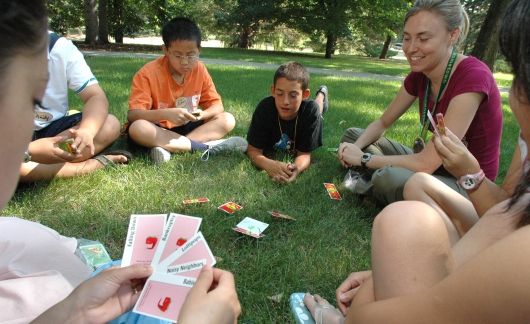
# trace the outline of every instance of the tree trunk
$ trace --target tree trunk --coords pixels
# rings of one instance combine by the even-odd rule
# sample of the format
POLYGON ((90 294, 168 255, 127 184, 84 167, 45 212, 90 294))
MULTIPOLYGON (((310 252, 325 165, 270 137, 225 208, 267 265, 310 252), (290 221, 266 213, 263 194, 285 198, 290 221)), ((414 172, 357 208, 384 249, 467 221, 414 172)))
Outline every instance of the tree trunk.
POLYGON ((326 43, 325 58, 330 59, 331 59, 335 52, 337 39, 336 35, 333 32, 329 31, 326 35, 327 40, 326 43))
POLYGON ((85 43, 95 47, 98 33, 97 5, 97 0, 84 0, 85 8, 85 43))
POLYGON ((119 44, 123 44, 124 31, 123 9, 124 5, 122 0, 111 0, 112 6, 111 25, 112 23, 112 35, 115 39, 115 43, 119 44))
POLYGON ((249 27, 244 27, 239 36, 237 47, 240 48, 244 49, 248 49, 251 45, 251 31, 249 27))
POLYGON ((99 26, 98 37, 98 44, 107 44, 109 43, 108 34, 108 1, 106 0, 99 0, 98 11, 99 26))
POLYGON ((387 34, 387 36, 382 49, 381 53, 379 57, 379 59, 385 59, 387 55, 390 44, 390 43, 392 39, 391 35, 387 34))
POLYGON ((507 7, 511 0, 492 0, 485 19, 483 23, 471 54, 472 55, 480 59, 489 66, 489 67, 494 72, 496 56, 498 49, 498 37, 501 20, 507 7))

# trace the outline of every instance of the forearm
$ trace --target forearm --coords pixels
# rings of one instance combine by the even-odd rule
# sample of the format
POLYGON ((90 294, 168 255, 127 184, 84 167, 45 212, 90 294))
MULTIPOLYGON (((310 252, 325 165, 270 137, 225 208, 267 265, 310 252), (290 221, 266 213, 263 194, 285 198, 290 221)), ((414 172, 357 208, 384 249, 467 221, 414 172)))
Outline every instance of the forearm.
POLYGON ((355 142, 354 144, 361 149, 363 149, 376 141, 383 135, 386 129, 381 120, 377 119, 368 125, 368 126, 355 142))
POLYGON ((83 110, 83 116, 79 126, 80 129, 88 130, 92 134, 94 138, 105 122, 107 118, 108 114, 108 101, 105 95, 99 95, 91 97, 85 102, 83 110))
POLYGON ((509 198, 510 197, 509 193, 490 180, 486 178, 476 190, 472 192, 468 192, 468 195, 479 217, 481 216, 492 207, 497 204, 509 198))
POLYGON ((62 301, 53 306, 40 315, 35 319, 31 322, 32 324, 63 323, 83 323, 81 312, 76 311, 76 306, 72 298, 72 294, 62 301))
POLYGON ((221 102, 214 104, 206 109, 205 108, 201 114, 201 118, 206 120, 211 118, 216 115, 221 113, 224 112, 224 108, 221 102))
POLYGON ((297 152, 297 155, 294 161, 294 163, 296 166, 298 173, 302 173, 304 171, 309 168, 311 161, 311 153, 309 152, 297 152))
POLYGON ((132 122, 138 120, 146 120, 151 122, 156 123, 162 120, 167 120, 166 112, 165 110, 167 109, 157 109, 153 110, 141 109, 129 109, 127 117, 129 122, 132 122))
POLYGON ((258 169, 267 170, 275 161, 268 158, 263 154, 263 150, 258 149, 249 144, 248 146, 247 153, 253 165, 257 167, 258 169))

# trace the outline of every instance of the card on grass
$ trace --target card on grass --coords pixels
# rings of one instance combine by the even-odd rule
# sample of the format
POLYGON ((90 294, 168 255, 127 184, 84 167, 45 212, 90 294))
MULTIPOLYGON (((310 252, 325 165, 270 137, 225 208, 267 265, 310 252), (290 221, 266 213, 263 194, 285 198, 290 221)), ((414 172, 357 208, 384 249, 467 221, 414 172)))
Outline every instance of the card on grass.
POLYGON ((324 185, 331 199, 336 200, 341 200, 342 198, 339 192, 336 187, 333 183, 324 183, 324 185))
POLYGON ((185 205, 191 204, 204 203, 209 202, 209 199, 205 197, 199 197, 201 198, 189 199, 183 200, 182 204, 183 203, 185 205))
POLYGON ((183 215, 174 213, 170 213, 165 226, 164 231, 159 242, 151 263, 154 267, 156 265, 182 246, 192 237, 197 233, 202 222, 202 218, 183 215))
POLYGON ((204 265, 214 266, 216 262, 215 258, 201 232, 199 232, 189 239, 183 246, 172 253, 155 267, 155 271, 167 273, 177 273, 196 278, 204 265))
POLYGON ((150 264, 155 253, 157 245, 164 230, 166 214, 142 215, 136 215, 132 214, 130 219, 126 241, 121 266, 123 267, 137 263, 150 264))
POLYGON ((262 233, 269 225, 269 224, 253 219, 249 217, 245 217, 241 222, 237 224, 235 228, 233 228, 234 230, 243 234, 251 236, 255 238, 260 238, 264 236, 262 233))
POLYGON ((223 211, 229 214, 232 214, 237 211, 243 208, 239 205, 233 202, 226 202, 218 207, 218 209, 223 211))
POLYGON ((268 211, 268 212, 272 217, 284 219, 290 220, 294 220, 296 219, 288 215, 280 213, 279 211, 268 211))
POLYGON ((173 322, 177 321, 181 308, 190 290, 193 286, 196 280, 195 278, 176 275, 171 275, 154 272, 149 278, 145 284, 141 294, 133 310, 133 312, 173 322))

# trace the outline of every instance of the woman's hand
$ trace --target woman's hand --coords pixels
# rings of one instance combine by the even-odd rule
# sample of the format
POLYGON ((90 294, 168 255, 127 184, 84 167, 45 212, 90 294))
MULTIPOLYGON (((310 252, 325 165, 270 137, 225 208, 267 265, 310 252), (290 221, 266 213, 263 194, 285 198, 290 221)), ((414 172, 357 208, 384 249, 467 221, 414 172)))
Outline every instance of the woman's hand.
POLYGON ((201 272, 195 284, 188 294, 180 312, 178 323, 184 324, 191 323, 197 324, 208 323, 225 323, 230 324, 237 323, 237 319, 241 312, 241 308, 235 288, 234 277, 230 272, 214 268, 204 267, 201 272))
POLYGON ((459 138, 446 127, 446 135, 438 136, 434 136, 433 140, 436 150, 442 161, 444 168, 452 174, 457 179, 464 175, 478 172, 481 168, 477 160, 469 151, 459 138))
POLYGON ((353 166, 360 166, 361 158, 364 152, 358 147, 355 144, 342 142, 339 146, 338 153, 338 157, 341 163, 345 168, 349 168, 353 166))
POLYGON ((346 316, 347 310, 351 304, 357 293, 362 283, 369 279, 372 275, 371 271, 352 272, 343 283, 337 288, 336 293, 336 298, 338 307, 344 316, 346 316))

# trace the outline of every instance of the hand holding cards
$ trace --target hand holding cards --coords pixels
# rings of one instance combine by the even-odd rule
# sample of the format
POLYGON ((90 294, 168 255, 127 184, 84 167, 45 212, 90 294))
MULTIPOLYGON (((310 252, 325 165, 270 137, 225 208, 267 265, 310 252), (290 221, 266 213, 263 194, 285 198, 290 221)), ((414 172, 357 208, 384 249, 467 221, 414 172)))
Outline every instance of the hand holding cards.
POLYGON ((203 219, 200 218, 171 213, 167 219, 165 214, 151 215, 131 215, 127 237, 121 266, 137 263, 150 263, 154 270, 153 274, 148 279, 134 308, 134 312, 170 321, 176 321, 184 301, 204 265, 214 266, 216 262, 212 253, 202 234, 198 230, 203 219))

